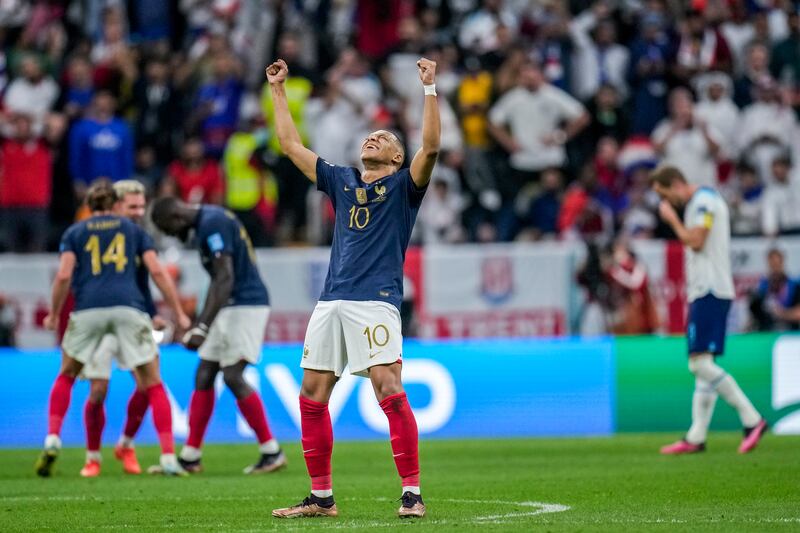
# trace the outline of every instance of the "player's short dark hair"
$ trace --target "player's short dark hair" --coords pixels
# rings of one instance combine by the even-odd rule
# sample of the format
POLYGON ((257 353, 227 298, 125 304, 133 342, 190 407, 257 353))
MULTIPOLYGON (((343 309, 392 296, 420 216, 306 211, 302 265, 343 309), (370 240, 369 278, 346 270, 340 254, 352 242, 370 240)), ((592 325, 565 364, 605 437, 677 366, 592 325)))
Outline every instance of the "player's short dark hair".
POLYGON ((399 133, 393 130, 386 130, 393 135, 396 141, 396 146, 402 157, 401 166, 406 156, 405 147, 404 143, 399 133))
POLYGON ((93 183, 87 191, 86 202, 91 212, 95 212, 108 211, 112 210, 117 200, 117 196, 114 190, 112 183, 106 179, 102 179, 93 183))
POLYGON ((176 197, 169 196, 160 198, 154 201, 152 205, 151 216, 153 223, 160 227, 161 226, 160 222, 164 221, 173 213, 178 209, 179 201, 176 197))
POLYGON ((662 187, 667 188, 671 187, 675 183, 686 183, 686 179, 680 170, 673 166, 661 166, 652 171, 649 178, 651 185, 657 184, 662 187))

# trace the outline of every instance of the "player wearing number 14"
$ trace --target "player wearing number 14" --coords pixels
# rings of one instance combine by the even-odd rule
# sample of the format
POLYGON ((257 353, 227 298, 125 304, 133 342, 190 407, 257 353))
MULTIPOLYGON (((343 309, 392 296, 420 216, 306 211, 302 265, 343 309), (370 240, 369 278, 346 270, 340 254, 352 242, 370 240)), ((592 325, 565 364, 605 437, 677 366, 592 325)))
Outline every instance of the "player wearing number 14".
POLYGON ((311 481, 311 494, 297 505, 272 511, 273 517, 336 516, 338 512, 334 502, 331 475, 332 431, 328 402, 335 384, 347 365, 352 374, 369 378, 381 407, 388 418, 393 455, 402 483, 402 504, 398 512, 400 518, 424 516, 425 508, 420 492, 417 425, 401 383, 402 341, 399 308, 402 298, 403 262, 413 226, 437 158, 440 140, 440 122, 434 82, 436 64, 422 57, 417 64, 425 95, 422 131, 422 146, 413 157, 409 168, 402 168, 405 157, 404 146, 394 133, 383 130, 372 132, 363 142, 361 157, 365 170, 337 166, 322 159, 303 145, 291 117, 283 84, 288 74, 286 63, 279 59, 266 70, 275 109, 275 127, 282 149, 297 167, 331 199, 335 212, 334 234, 329 269, 322 294, 308 324, 301 362, 304 371, 300 400, 303 451, 311 481))

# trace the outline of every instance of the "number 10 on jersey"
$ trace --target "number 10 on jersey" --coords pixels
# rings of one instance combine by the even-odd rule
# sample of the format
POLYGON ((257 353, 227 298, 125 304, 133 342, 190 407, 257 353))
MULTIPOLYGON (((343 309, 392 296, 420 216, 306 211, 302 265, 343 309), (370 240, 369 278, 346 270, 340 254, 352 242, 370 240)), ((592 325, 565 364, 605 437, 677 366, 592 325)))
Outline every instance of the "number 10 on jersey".
POLYGON ((352 206, 349 211, 350 215, 349 224, 348 228, 353 228, 362 229, 367 226, 370 218, 370 210, 366 207, 360 207, 352 206))

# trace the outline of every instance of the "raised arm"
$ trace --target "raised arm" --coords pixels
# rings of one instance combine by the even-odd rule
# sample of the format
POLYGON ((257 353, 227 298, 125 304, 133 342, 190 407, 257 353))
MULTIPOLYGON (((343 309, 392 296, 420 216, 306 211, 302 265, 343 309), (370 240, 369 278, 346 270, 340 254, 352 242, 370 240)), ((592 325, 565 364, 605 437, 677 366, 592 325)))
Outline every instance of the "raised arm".
POLYGON ((438 156, 441 136, 441 128, 438 104, 435 88, 435 75, 436 63, 422 57, 417 63, 420 78, 425 90, 422 131, 422 146, 414 156, 410 165, 410 174, 416 186, 421 188, 427 186, 430 180, 432 172, 438 156))
POLYGON ((318 155, 304 146, 292 118, 289 109, 285 91, 284 83, 288 75, 288 68, 284 60, 280 59, 266 68, 266 74, 270 87, 274 108, 275 131, 282 150, 304 175, 308 177, 312 182, 316 182, 316 166, 318 155))

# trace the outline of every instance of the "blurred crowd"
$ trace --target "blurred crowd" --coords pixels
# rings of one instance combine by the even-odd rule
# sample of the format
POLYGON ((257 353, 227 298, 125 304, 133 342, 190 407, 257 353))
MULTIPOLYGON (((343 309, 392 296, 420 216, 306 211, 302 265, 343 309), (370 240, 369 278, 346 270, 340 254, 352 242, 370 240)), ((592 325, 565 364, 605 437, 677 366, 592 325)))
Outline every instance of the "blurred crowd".
POLYGON ((800 232, 800 12, 796 1, 776 0, 6 0, 0 2, 0 250, 27 252, 54 249, 61 231, 82 214, 81 204, 87 185, 98 179, 139 179, 153 195, 177 195, 189 201, 223 204, 239 215, 257 246, 327 244, 331 238, 332 208, 280 151, 273 129, 270 93, 264 87, 263 67, 278 56, 289 63, 288 100, 304 141, 321 156, 339 164, 359 166, 359 144, 368 131, 382 127, 399 132, 410 154, 419 146, 423 97, 414 62, 423 55, 437 61, 437 83, 443 127, 442 151, 413 239, 420 244, 580 238, 605 247, 620 235, 628 239, 670 236, 655 214, 655 201, 647 186, 647 171, 661 161, 676 165, 695 183, 720 187, 729 201, 735 234, 772 236, 800 232))

